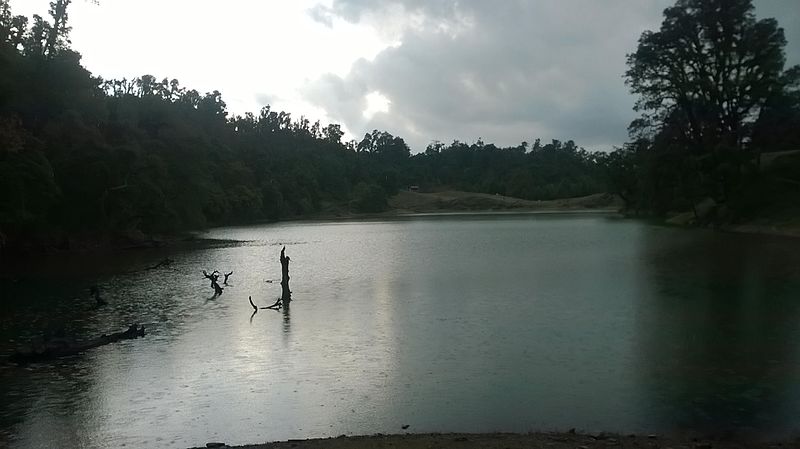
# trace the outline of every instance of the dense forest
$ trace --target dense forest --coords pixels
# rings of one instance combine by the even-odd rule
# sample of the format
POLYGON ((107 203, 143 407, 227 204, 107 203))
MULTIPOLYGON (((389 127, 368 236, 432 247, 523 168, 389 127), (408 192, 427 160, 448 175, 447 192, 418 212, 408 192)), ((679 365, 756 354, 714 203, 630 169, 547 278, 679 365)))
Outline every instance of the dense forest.
POLYGON ((388 196, 412 184, 426 189, 449 188, 542 200, 608 192, 619 193, 633 212, 658 215, 687 210, 706 197, 725 205, 730 220, 761 213, 764 196, 798 197, 800 164, 782 164, 778 175, 758 170, 760 152, 800 149, 800 68, 783 69, 785 39, 775 20, 755 20, 750 2, 682 0, 666 11, 661 31, 643 34, 637 52, 629 56, 626 80, 640 100, 637 107, 644 115, 631 125, 631 142, 611 153, 587 152, 571 141, 522 143, 510 148, 481 142, 431 143, 424 152, 413 154, 402 138, 377 129, 359 141, 344 142, 342 128, 336 124, 324 125, 265 107, 257 114, 230 115, 220 92, 201 93, 183 86, 176 80, 146 75, 130 79, 105 80, 82 68, 79 54, 69 48, 68 0, 52 1, 49 18, 14 16, 6 0, 0 0, 0 192, 0 246, 68 246, 71 235, 113 236, 173 232, 207 226, 311 215, 334 205, 353 212, 377 212, 385 209, 388 196))
POLYGON ((445 185, 460 189, 542 199, 584 195, 604 190, 602 166, 596 156, 579 148, 571 141, 503 148, 481 142, 472 143, 431 144, 424 153, 413 155, 403 139, 377 129, 359 141, 344 142, 340 125, 325 126, 264 107, 258 114, 230 115, 219 91, 202 94, 171 79, 158 80, 150 74, 132 79, 106 80, 93 76, 80 65, 80 55, 68 48, 67 1, 52 2, 50 20, 12 16, 7 0, 0 1, 0 141, 0 183, 4 198, 0 206, 0 230, 8 244, 43 237, 59 240, 78 233, 94 234, 171 232, 211 225, 311 215, 329 204, 341 205, 355 212, 377 212, 386 207, 386 197, 412 184, 430 188, 445 185))

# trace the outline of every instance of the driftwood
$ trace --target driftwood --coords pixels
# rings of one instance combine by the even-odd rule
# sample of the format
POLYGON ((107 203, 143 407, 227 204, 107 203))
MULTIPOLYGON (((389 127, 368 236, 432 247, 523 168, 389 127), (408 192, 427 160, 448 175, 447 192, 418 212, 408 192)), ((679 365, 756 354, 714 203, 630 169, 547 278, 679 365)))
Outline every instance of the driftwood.
POLYGON ((40 345, 35 345, 28 350, 21 350, 16 352, 9 357, 10 362, 21 364, 36 362, 74 355, 96 347, 102 346, 122 340, 139 338, 145 336, 145 328, 137 324, 133 324, 125 331, 119 332, 108 335, 103 334, 99 337, 89 340, 81 342, 71 342, 64 339, 53 339, 40 345))
POLYGON ((254 311, 253 313, 255 314, 258 310, 258 307, 253 303, 252 298, 251 296, 248 297, 250 305, 253 307, 254 311))
POLYGON ((283 305, 283 301, 280 297, 275 303, 269 306, 263 307, 260 308, 262 309, 266 309, 279 310, 283 305))
POLYGON ((259 309, 269 309, 278 311, 279 310, 284 306, 283 302, 281 298, 277 299, 275 303, 269 306, 263 307, 259 307, 255 305, 253 301, 251 296, 249 296, 248 299, 250 304, 254 311, 253 312, 253 316, 257 313, 259 309))
POLYGON ((225 275, 224 276, 223 284, 226 285, 228 284, 228 279, 233 273, 233 271, 232 271, 228 273, 223 274, 225 275))

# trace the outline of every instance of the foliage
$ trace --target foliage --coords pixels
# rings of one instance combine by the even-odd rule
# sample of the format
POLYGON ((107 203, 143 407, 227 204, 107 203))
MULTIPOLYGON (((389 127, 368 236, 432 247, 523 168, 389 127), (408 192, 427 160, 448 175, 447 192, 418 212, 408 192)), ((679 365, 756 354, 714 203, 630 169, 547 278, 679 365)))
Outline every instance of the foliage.
POLYGON ((751 0, 679 0, 676 4, 664 11, 664 20, 658 32, 645 31, 642 35, 636 52, 628 56, 627 80, 632 92, 640 96, 635 108, 645 113, 645 118, 653 122, 660 131, 667 123, 676 127, 684 144, 696 152, 714 151, 720 146, 741 147, 751 136, 753 123, 769 98, 782 87, 785 39, 783 31, 774 19, 756 20, 751 0))
POLYGON ((387 208, 387 196, 385 191, 380 185, 374 184, 367 184, 363 182, 357 185, 354 189, 354 197, 353 201, 354 205, 354 209, 358 212, 371 213, 381 212, 387 208))
POLYGON ((182 86, 178 80, 145 75, 130 79, 109 80, 93 77, 80 64, 80 55, 68 49, 68 0, 53 1, 49 20, 12 16, 7 0, 0 0, 0 183, 5 199, 0 206, 0 233, 11 243, 34 230, 69 234, 90 232, 103 234, 171 232, 211 225, 286 218, 318 212, 323 204, 350 204, 354 212, 378 212, 387 208, 387 197, 410 185, 446 186, 539 199, 581 195, 604 191, 600 159, 569 141, 541 145, 501 148, 479 141, 471 146, 457 141, 448 146, 436 144, 426 153, 413 156, 403 139, 375 129, 359 142, 341 142, 344 134, 339 124, 322 125, 266 106, 258 114, 230 115, 219 91, 204 94, 182 86))
POLYGON ((519 197, 524 199, 539 200, 581 196, 605 191, 603 158, 601 154, 588 152, 580 148, 572 141, 563 142, 556 140, 544 145, 537 139, 529 150, 526 143, 515 147, 501 148, 479 141, 471 145, 456 141, 447 146, 437 142, 430 144, 426 152, 412 157, 410 167, 406 173, 414 175, 411 184, 450 185, 463 190, 519 197))
POLYGON ((645 31, 640 38, 637 50, 628 56, 627 83, 633 93, 639 96, 635 109, 643 115, 631 124, 630 130, 634 143, 610 156, 609 176, 613 189, 633 203, 633 207, 661 214, 671 211, 687 210, 707 196, 744 214, 742 197, 759 178, 758 153, 797 148, 800 116, 797 88, 800 68, 794 67, 784 71, 786 42, 783 31, 774 19, 756 20, 751 0, 678 0, 673 7, 666 8, 660 31, 645 31))
POLYGON ((0 204, 0 243, 13 244, 32 232, 63 235, 90 232, 99 234, 172 232, 212 225, 277 219, 319 212, 325 204, 351 205, 353 212, 379 212, 387 207, 387 197, 414 184, 428 190, 443 187, 540 200, 579 196, 608 191, 619 193, 632 210, 660 213, 688 209, 709 195, 745 215, 754 211, 754 195, 796 188, 795 163, 770 177, 756 170, 760 151, 797 149, 800 137, 800 67, 783 71, 785 38, 774 20, 756 20, 748 0, 680 0, 667 11, 660 31, 643 33, 637 51, 628 57, 627 83, 640 99, 636 108, 644 114, 631 125, 632 142, 611 153, 589 153, 572 141, 528 142, 504 148, 479 140, 473 144, 432 142, 422 154, 412 154, 404 139, 376 129, 359 141, 344 142, 341 125, 316 122, 265 106, 258 114, 230 115, 220 92, 203 93, 182 86, 178 80, 145 75, 131 79, 109 80, 94 77, 80 65, 80 56, 69 48, 68 0, 53 1, 49 18, 13 16, 6 0, 0 0, 0 184, 5 198, 0 204))

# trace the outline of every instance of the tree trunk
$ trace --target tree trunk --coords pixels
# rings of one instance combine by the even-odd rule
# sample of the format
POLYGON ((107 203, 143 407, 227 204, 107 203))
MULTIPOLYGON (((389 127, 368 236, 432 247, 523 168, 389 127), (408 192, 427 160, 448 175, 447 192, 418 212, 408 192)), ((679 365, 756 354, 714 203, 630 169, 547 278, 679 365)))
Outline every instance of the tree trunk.
POLYGON ((282 277, 281 281, 282 291, 281 300, 284 304, 291 301, 291 292, 289 288, 289 264, 290 258, 285 255, 285 245, 281 251, 280 257, 280 261, 282 268, 282 277))
POLYGON ((43 55, 51 58, 54 56, 55 46, 58 40, 59 35, 63 33, 66 28, 66 12, 71 0, 57 0, 54 5, 51 3, 53 10, 53 20, 54 22, 46 41, 43 51, 43 55))

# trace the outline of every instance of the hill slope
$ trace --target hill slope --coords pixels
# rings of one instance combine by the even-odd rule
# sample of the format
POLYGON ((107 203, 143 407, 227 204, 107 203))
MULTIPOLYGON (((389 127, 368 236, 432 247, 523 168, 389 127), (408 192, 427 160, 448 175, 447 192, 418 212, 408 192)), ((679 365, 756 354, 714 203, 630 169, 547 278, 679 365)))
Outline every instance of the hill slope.
POLYGON ((401 192, 389 199, 389 206, 394 213, 421 213, 475 211, 560 211, 599 210, 618 211, 622 206, 622 201, 614 195, 606 194, 595 194, 582 197, 543 201, 532 201, 507 196, 457 191, 453 190, 433 193, 401 192))

